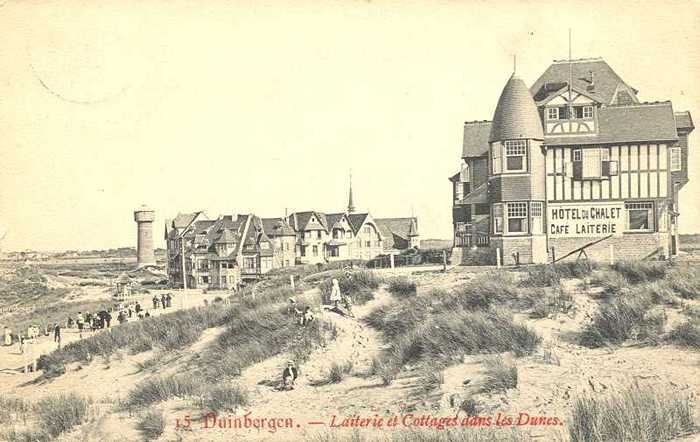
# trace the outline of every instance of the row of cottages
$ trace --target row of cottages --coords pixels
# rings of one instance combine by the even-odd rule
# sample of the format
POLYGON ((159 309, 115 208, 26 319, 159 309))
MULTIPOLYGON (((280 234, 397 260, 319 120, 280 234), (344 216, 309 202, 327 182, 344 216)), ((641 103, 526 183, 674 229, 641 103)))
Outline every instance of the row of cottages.
POLYGON ((252 214, 242 215, 224 215, 214 220, 208 219, 203 212, 180 214, 175 218, 166 222, 165 237, 167 246, 168 278, 175 287, 232 289, 240 283, 257 279, 268 270, 302 264, 314 264, 347 259, 368 260, 384 253, 396 253, 409 248, 418 247, 418 226, 416 217, 406 218, 375 219, 368 213, 325 213, 316 211, 295 212, 285 218, 261 218, 252 214))
POLYGON ((166 221, 165 237, 167 242, 168 276, 171 283, 176 287, 233 289, 243 282, 258 279, 260 275, 274 268, 293 264, 293 250, 295 234, 289 235, 289 226, 278 227, 276 222, 262 219, 252 214, 236 215, 225 215, 213 220, 207 218, 203 211, 186 214, 179 214, 175 219, 166 221), (266 233, 266 224, 274 234, 269 237, 266 233))
POLYGON ((542 262, 563 257, 585 246, 589 258, 606 261, 625 258, 670 257, 679 251, 678 219, 680 212, 678 201, 679 190, 688 182, 688 137, 694 128, 690 112, 674 112, 671 101, 644 103, 637 98, 638 91, 628 84, 602 59, 554 61, 529 89, 514 73, 507 82, 497 103, 492 121, 465 122, 461 171, 451 177, 453 196, 454 255, 458 259, 473 247, 500 249, 506 262, 542 262))

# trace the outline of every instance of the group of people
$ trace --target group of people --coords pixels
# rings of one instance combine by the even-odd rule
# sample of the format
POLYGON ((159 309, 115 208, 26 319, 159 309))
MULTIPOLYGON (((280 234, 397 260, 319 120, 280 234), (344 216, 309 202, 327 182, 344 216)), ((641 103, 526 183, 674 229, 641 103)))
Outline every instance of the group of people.
POLYGON ((20 332, 15 336, 13 336, 11 329, 6 326, 3 329, 3 346, 11 346, 17 341, 19 345, 19 354, 24 354, 27 348, 27 345, 35 342, 36 338, 42 335, 47 336, 54 334, 54 342, 58 343, 59 350, 61 346, 61 326, 57 322, 52 324, 47 324, 42 331, 36 324, 28 325, 26 333, 20 332))
POLYGON ((152 298, 153 309, 158 309, 161 305, 163 309, 172 307, 172 301, 173 297, 171 293, 168 293, 161 296, 157 294, 152 298))

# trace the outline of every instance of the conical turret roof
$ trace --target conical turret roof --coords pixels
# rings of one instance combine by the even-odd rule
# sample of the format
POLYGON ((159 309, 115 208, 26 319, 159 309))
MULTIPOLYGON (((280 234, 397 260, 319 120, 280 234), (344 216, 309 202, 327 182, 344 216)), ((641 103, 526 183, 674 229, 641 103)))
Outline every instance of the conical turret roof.
POLYGON ((537 108, 529 90, 522 79, 513 74, 506 84, 499 99, 494 115, 490 133, 489 142, 500 141, 512 139, 543 139, 543 131, 537 108))

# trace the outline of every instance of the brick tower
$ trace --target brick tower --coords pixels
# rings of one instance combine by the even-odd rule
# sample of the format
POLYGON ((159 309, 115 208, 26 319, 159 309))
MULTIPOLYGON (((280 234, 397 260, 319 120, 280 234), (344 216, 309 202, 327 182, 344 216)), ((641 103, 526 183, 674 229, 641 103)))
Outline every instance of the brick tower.
POLYGON ((152 230, 153 223, 155 216, 155 211, 144 205, 134 211, 134 220, 137 224, 137 268, 156 264, 154 249, 152 230))

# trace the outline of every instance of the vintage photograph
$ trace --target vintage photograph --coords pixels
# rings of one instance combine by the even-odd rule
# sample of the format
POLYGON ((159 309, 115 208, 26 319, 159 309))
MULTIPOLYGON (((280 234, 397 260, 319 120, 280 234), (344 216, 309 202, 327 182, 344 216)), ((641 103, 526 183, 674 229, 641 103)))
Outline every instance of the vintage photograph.
POLYGON ((696 1, 453 1, 441 0, 256 1, 0 0, 0 343, 0 442, 264 441, 361 442, 700 442, 700 156, 694 120, 700 113, 700 3, 696 1))

